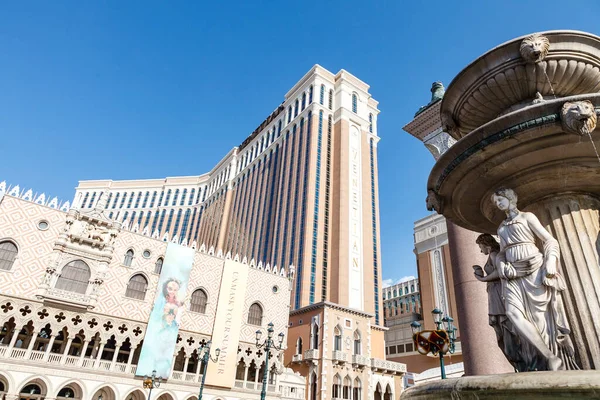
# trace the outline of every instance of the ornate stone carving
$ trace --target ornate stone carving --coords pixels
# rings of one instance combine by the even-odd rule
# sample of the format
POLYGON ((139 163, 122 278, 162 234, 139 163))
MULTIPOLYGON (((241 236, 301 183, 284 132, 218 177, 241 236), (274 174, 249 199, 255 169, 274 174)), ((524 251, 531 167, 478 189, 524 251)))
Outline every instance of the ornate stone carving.
POLYGON ((590 101, 586 100, 585 101, 567 102, 563 105, 560 112, 563 130, 568 133, 574 133, 580 135, 585 135, 592 132, 596 128, 597 118, 594 106, 590 101))
MULTIPOLYGON (((492 200, 498 209, 506 213, 506 218, 499 227, 500 247, 495 260, 495 269, 486 276, 487 280, 502 279, 502 296, 504 301, 506 316, 514 328, 518 341, 512 345, 511 352, 519 355, 522 368, 530 371, 539 370, 579 369, 574 359, 574 349, 570 336, 570 327, 566 318, 562 297, 566 284, 558 270, 558 262, 560 255, 559 244, 544 227, 533 213, 518 211, 517 206, 517 194, 511 189, 499 189, 492 196, 492 200), (538 239, 543 246, 543 254, 536 244, 538 239)), ((476 267, 476 275, 480 275, 476 267)))
POLYGON ((537 33, 527 36, 521 43, 520 48, 520 53, 523 58, 526 62, 530 63, 534 63, 542 61, 548 53, 550 44, 547 37, 537 33))
POLYGON ((435 210, 438 214, 442 214, 443 212, 443 201, 439 196, 433 189, 429 189, 428 194, 426 200, 426 204, 427 210, 431 211, 435 210))

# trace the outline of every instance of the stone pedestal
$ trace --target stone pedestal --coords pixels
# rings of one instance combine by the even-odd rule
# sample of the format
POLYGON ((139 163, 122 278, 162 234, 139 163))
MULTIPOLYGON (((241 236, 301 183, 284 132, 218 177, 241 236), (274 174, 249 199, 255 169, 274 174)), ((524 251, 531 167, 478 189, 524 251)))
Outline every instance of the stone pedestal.
POLYGON ((535 372, 504 374, 489 376, 476 376, 441 380, 420 384, 405 390, 399 400, 454 400, 458 399, 471 400, 493 400, 550 399, 554 400, 565 399, 598 399, 600 391, 600 371, 545 371, 543 372, 535 372))
POLYGON ((460 324, 460 336, 464 363, 465 375, 483 375, 513 372, 512 368, 499 348, 493 328, 489 326, 488 309, 488 298, 485 283, 479 282, 473 275, 472 265, 484 265, 488 258, 481 253, 475 242, 479 234, 475 232, 467 230, 447 221, 448 235, 454 282, 454 286, 460 324))
POLYGON ((600 270, 599 265, 600 235, 599 217, 600 199, 586 194, 567 193, 549 197, 524 209, 534 213, 554 238, 558 240, 561 252, 560 269, 568 287, 562 296, 572 332, 572 337, 580 367, 584 369, 600 369, 600 270))

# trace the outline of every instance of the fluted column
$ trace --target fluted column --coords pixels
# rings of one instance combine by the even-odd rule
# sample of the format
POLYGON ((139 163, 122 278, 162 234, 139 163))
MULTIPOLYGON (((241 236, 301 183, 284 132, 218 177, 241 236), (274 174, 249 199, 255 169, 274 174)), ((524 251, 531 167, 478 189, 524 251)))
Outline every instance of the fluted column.
POLYGON ((480 251, 476 243, 478 233, 467 230, 447 221, 447 226, 455 294, 459 320, 459 330, 465 373, 467 375, 481 375, 505 373, 514 371, 497 345, 495 330, 489 326, 488 307, 488 298, 485 284, 477 280, 474 276, 472 265, 485 265, 487 258, 480 251))
POLYGON ((560 269, 568 287, 563 293, 562 297, 572 333, 572 337, 580 366, 584 369, 600 369, 600 296, 600 270, 599 266, 600 234, 599 218, 600 200, 587 194, 567 193, 552 196, 528 207, 524 210, 533 212, 552 235, 559 242, 561 255, 560 260, 560 269))

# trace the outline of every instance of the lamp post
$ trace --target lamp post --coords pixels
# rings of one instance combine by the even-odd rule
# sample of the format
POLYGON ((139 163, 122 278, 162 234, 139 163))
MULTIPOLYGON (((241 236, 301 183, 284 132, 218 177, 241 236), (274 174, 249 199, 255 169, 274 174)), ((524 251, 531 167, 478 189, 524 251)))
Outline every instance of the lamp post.
POLYGON ((456 333, 457 329, 453 324, 453 318, 447 315, 442 318, 443 312, 436 308, 432 312, 433 320, 436 326, 436 330, 421 330, 421 324, 417 321, 412 321, 411 326, 413 333, 413 340, 415 347, 420 354, 426 355, 430 353, 435 356, 439 355, 440 360, 441 378, 446 379, 444 360, 444 355, 449 353, 453 354, 455 350, 456 333))
POLYGON ((261 345, 260 341, 262 333, 259 329, 256 332, 256 344, 257 348, 265 347, 266 359, 265 364, 265 368, 263 376, 263 382, 261 394, 261 400, 265 400, 266 396, 266 390, 268 382, 268 377, 269 371, 268 367, 269 355, 270 349, 273 348, 280 351, 283 347, 284 334, 280 332, 278 336, 279 344, 275 344, 273 340, 274 326, 271 321, 268 325, 267 333, 267 337, 261 345))
POLYGON ((151 377, 146 376, 145 374, 143 381, 143 386, 145 389, 149 389, 148 400, 152 399, 151 398, 151 393, 153 388, 158 388, 160 385, 162 377, 156 377, 156 370, 153 370, 152 373, 151 377))
POLYGON ((203 395, 203 390, 205 382, 206 376, 206 372, 207 366, 209 361, 217 362, 219 358, 220 352, 220 348, 217 348, 215 351, 216 358, 213 359, 210 353, 212 341, 210 339, 205 345, 201 345, 199 351, 201 355, 200 357, 201 361, 201 367, 203 367, 201 383, 198 398, 198 400, 201 400, 203 395))

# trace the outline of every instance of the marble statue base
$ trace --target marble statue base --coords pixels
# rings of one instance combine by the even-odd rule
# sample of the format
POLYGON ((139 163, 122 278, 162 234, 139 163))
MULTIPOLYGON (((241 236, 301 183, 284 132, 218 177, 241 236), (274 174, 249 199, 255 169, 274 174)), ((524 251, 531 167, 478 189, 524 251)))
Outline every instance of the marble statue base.
POLYGON ((402 394, 399 400, 441 400, 445 399, 458 400, 483 400, 487 399, 502 400, 537 399, 600 399, 600 371, 592 370, 582 370, 580 371, 547 371, 493 375, 473 376, 441 380, 421 384, 407 389, 402 394))

